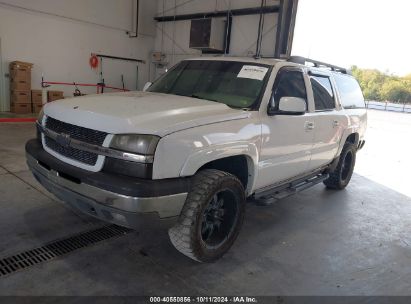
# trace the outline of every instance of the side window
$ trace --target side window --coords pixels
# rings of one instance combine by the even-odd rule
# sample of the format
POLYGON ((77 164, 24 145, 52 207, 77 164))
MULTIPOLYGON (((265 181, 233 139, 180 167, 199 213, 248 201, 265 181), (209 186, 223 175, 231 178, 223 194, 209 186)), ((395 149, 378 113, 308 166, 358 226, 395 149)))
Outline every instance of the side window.
POLYGON ((335 109, 335 101, 331 83, 329 77, 323 76, 311 76, 310 78, 314 96, 315 108, 316 111, 323 111, 335 109))
POLYGON ((334 74, 334 78, 336 82, 338 90, 340 94, 341 102, 344 108, 348 109, 357 108, 365 108, 365 104, 363 95, 360 87, 357 81, 351 76, 343 74, 334 74))
POLYGON ((270 107, 277 109, 279 100, 283 97, 298 97, 303 99, 307 101, 307 96, 306 89, 304 81, 303 73, 301 71, 291 70, 281 70, 278 75, 274 85, 272 98, 270 102, 270 107))

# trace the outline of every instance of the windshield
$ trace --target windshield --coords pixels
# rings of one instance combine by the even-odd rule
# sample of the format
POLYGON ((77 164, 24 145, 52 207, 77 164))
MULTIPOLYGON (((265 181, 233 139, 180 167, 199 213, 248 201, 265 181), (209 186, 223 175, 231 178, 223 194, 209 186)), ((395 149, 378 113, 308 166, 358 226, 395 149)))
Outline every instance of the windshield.
POLYGON ((223 103, 231 107, 238 108, 250 108, 259 98, 269 73, 268 72, 270 66, 259 64, 228 61, 196 60, 188 60, 180 63, 171 70, 165 74, 150 87, 147 91, 198 98, 223 103))

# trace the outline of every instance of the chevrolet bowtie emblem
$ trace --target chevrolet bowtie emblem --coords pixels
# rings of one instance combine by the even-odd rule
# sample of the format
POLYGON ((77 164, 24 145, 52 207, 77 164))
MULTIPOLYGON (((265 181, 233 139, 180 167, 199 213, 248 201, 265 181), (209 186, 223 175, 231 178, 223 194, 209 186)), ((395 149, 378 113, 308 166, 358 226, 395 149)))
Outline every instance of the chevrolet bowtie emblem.
POLYGON ((69 147, 70 143, 71 140, 70 135, 64 133, 60 133, 62 134, 57 135, 56 140, 57 143, 64 147, 69 147))

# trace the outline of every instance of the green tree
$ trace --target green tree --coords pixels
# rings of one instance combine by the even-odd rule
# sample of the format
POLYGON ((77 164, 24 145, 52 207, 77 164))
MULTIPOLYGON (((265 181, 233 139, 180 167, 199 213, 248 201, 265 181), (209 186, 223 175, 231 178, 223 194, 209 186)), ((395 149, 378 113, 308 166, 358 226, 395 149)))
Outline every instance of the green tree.
POLYGON ((406 81, 399 79, 389 79, 391 80, 385 82, 382 87, 381 90, 381 95, 382 95, 384 99, 392 102, 405 103, 411 103, 411 90, 409 84, 407 86, 407 81, 406 81))
POLYGON ((385 100, 402 103, 411 103, 411 74, 405 77, 397 77, 383 73, 375 69, 361 69, 354 65, 351 69, 353 75, 358 81, 363 91, 365 99, 370 100, 385 101, 385 100))

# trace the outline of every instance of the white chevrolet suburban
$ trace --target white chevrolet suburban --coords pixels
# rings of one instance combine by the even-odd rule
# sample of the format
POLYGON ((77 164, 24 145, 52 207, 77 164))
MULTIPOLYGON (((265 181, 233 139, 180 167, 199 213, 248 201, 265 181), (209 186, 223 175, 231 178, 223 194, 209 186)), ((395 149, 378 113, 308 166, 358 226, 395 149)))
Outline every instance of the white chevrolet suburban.
POLYGON ((26 142, 27 164, 39 182, 47 189, 72 207, 104 221, 133 228, 145 217, 155 220, 173 219, 169 234, 171 242, 180 252, 193 259, 202 262, 212 262, 228 251, 239 233, 244 218, 246 201, 263 202, 281 198, 321 182, 331 189, 344 189, 352 177, 357 151, 363 147, 367 115, 362 93, 357 81, 342 68, 294 56, 288 60, 220 57, 183 60, 152 84, 147 85, 144 92, 129 92, 87 96, 63 100, 47 104, 37 123, 37 138, 26 142))

